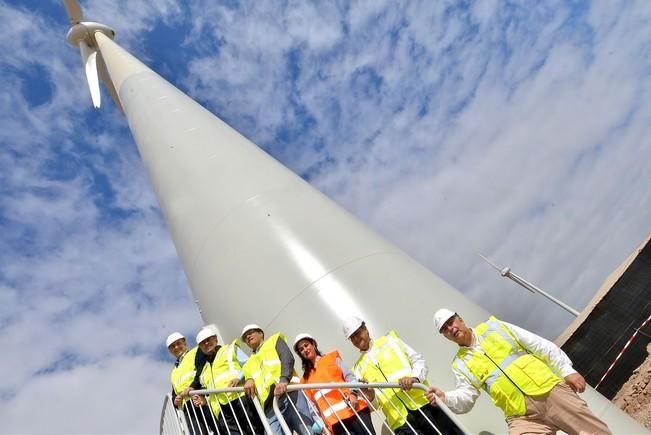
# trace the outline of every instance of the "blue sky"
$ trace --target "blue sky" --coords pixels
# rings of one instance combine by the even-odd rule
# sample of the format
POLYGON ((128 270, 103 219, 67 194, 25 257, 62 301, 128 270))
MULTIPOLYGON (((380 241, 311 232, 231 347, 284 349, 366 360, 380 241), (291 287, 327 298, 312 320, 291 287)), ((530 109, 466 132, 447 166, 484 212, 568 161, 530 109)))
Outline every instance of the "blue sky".
MULTIPOLYGON (((82 1, 86 17, 115 27, 117 42, 401 248, 496 315, 554 339, 570 322, 571 316, 501 279, 478 257, 479 252, 512 269, 581 310, 604 279, 649 234, 651 218, 651 26, 651 2, 458 2, 241 2, 153 1, 82 1)), ((201 322, 126 123, 105 92, 102 110, 92 110, 77 50, 66 43, 67 20, 61 2, 53 1, 0 1, 3 89, 0 105, 0 341, 7 351, 0 364, 8 379, 0 387, 0 418, 7 433, 114 433, 155 431, 170 364, 161 341, 173 327, 192 335, 201 322), (45 399, 49 406, 34 419, 34 407, 45 399)))

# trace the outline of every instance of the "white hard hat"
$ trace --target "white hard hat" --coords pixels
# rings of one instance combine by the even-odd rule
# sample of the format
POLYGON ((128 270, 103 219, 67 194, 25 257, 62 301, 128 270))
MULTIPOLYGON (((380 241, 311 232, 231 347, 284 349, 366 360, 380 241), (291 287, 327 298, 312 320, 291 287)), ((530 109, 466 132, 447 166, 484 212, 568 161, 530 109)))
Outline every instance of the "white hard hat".
POLYGON ((446 322, 451 318, 457 314, 455 312, 445 308, 441 308, 433 315, 433 320, 436 331, 441 332, 441 329, 446 322))
POLYGON ((263 331, 261 327, 259 325, 255 324, 247 324, 242 330, 241 337, 243 338, 246 332, 250 331, 251 330, 258 330, 263 331))
POLYGON ((171 344, 180 339, 184 339, 185 338, 181 333, 177 332, 174 332, 168 336, 166 340, 166 347, 170 348, 169 347, 171 344))
POLYGON ((223 341, 219 330, 216 325, 217 324, 212 323, 210 324, 205 325, 202 327, 210 330, 214 332, 217 337, 218 341, 222 342, 223 341))
POLYGON ((349 316, 344 320, 343 327, 343 332, 346 338, 350 338, 350 336, 354 334, 359 328, 365 324, 363 320, 358 317, 354 316, 349 316))
POLYGON ((296 336, 294 341, 293 348, 298 354, 297 347, 297 345, 301 340, 306 339, 310 339, 316 343, 316 341, 312 335, 305 333, 301 333, 296 336))
POLYGON ((198 333, 196 337, 196 340, 197 344, 201 343, 201 342, 210 337, 215 336, 217 335, 213 328, 207 327, 203 327, 198 333))

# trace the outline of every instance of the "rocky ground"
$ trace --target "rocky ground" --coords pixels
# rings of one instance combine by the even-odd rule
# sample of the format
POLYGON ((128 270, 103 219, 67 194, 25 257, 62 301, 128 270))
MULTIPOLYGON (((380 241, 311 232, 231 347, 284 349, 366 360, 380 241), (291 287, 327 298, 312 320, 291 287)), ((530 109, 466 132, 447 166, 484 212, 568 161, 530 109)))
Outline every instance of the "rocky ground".
MULTIPOLYGON (((646 427, 651 430, 651 356, 650 354, 641 366, 636 369, 628 380, 622 387, 613 400, 614 403, 646 427)), ((651 343, 647 346, 647 350, 651 355, 651 343)))

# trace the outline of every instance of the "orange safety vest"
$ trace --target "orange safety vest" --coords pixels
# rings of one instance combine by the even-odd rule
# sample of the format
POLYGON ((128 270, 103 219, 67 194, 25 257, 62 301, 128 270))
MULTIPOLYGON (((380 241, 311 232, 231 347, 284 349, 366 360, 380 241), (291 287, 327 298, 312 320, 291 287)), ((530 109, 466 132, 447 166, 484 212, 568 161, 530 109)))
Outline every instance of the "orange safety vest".
MULTIPOLYGON (((327 426, 331 431, 333 425, 348 418, 355 416, 355 412, 350 407, 345 399, 351 393, 349 388, 337 389, 304 390, 305 394, 318 406, 320 412, 324 419, 327 426)), ((335 350, 322 356, 316 363, 315 367, 309 374, 307 378, 301 378, 301 383, 305 384, 345 382, 344 375, 342 371, 336 362, 337 358, 341 359, 339 352, 335 350)), ((360 397, 356 410, 358 412, 368 407, 366 402, 360 397)))

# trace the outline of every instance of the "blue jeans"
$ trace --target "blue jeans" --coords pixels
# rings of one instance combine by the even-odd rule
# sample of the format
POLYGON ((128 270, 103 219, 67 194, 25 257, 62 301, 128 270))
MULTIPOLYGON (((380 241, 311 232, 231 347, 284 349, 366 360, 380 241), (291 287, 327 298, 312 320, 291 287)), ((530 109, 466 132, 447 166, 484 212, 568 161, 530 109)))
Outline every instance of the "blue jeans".
MULTIPOLYGON (((308 429, 312 427, 313 421, 311 417, 305 396, 301 393, 292 392, 290 393, 292 400, 295 404, 300 414, 300 418, 296 413, 293 406, 289 402, 288 394, 278 399, 278 405, 282 415, 290 430, 300 435, 311 435, 311 430, 306 430, 306 425, 308 429)), ((274 435, 284 435, 281 425, 273 411, 271 406, 265 413, 269 424, 274 435)))

